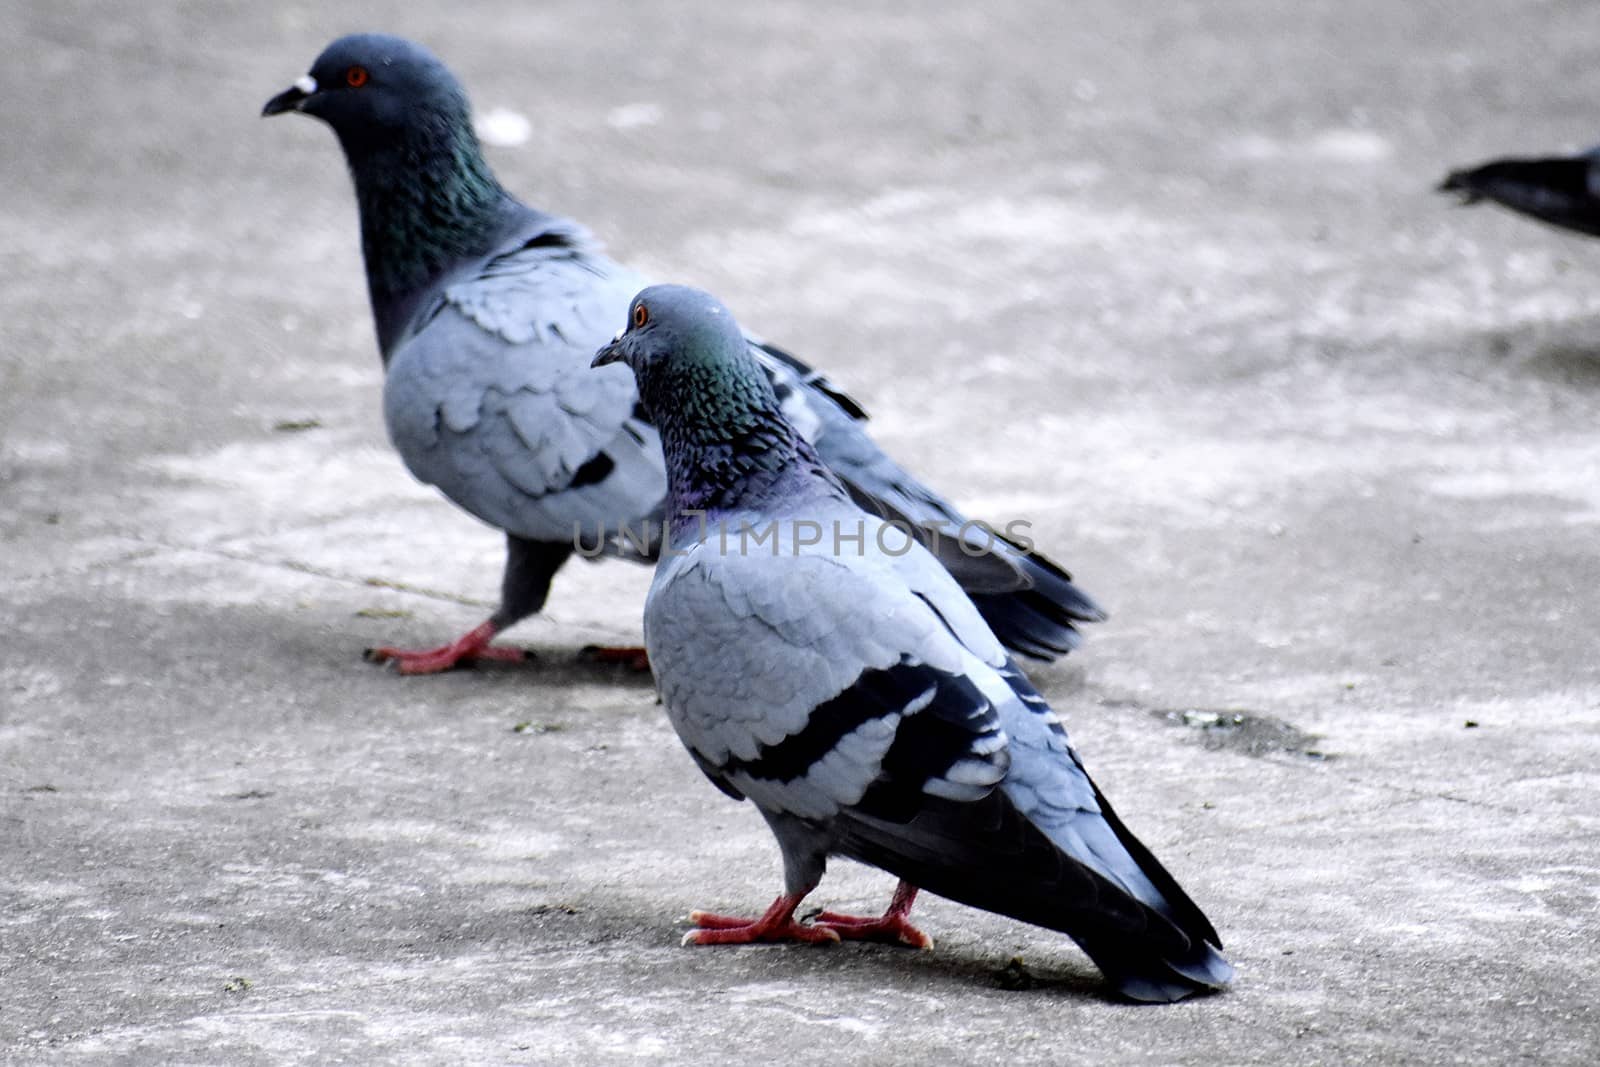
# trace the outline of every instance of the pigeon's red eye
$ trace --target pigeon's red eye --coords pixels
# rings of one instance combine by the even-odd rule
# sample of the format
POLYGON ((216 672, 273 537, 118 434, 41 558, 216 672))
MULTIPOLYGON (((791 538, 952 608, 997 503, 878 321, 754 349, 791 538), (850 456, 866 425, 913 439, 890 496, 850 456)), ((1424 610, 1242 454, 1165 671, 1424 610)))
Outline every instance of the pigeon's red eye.
POLYGON ((370 78, 369 71, 362 65, 351 66, 346 72, 345 77, 347 85, 353 88, 359 88, 367 84, 370 78))
POLYGON ((649 314, 645 304, 639 304, 634 307, 632 315, 632 322, 635 328, 643 327, 649 321, 649 314))

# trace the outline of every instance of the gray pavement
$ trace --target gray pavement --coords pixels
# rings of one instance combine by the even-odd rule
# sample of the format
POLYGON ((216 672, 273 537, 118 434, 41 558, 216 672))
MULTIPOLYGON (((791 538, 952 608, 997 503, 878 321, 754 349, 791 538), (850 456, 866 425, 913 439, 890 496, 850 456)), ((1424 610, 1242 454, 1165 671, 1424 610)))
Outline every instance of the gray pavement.
MULTIPOLYGON (((0 5, 5 187, 0 228, 0 1060, 6 1063, 1593 1063, 1600 1035, 1592 984, 1600 954, 1600 497, 1598 244, 1436 198, 1429 188, 1450 165, 1595 141, 1594 11, 1572 3, 1115 3, 646 5, 586 1, 462 6, 260 4, 0 5), (497 587, 499 540, 411 481, 385 445, 350 193, 332 137, 310 122, 255 118, 333 34, 381 27, 427 40, 463 74, 479 105, 525 115, 531 138, 492 154, 506 182, 533 202, 582 218, 658 277, 712 287, 751 326, 822 365, 874 412, 879 440, 979 515, 1021 518, 1114 614, 1078 655, 1036 674, 1110 798, 1216 921, 1241 974, 1228 994, 1162 1009, 1110 1002, 1084 957, 1061 937, 937 900, 919 908, 936 950, 678 947, 690 908, 758 909, 778 888, 778 857, 757 814, 710 789, 677 745, 646 680, 574 664, 580 644, 636 636, 644 570, 570 566, 545 616, 512 631, 542 662, 411 681, 360 662, 364 645, 444 640, 481 618, 497 587)), ((889 878, 841 862, 816 899, 865 910, 887 899, 889 878)))

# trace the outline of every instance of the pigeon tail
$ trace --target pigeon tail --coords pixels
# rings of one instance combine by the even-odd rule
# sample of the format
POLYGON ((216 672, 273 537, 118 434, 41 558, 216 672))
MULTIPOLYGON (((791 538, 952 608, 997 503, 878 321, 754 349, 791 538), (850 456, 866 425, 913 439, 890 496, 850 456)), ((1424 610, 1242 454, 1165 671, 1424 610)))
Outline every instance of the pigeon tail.
POLYGON ((1074 585, 1069 573, 987 523, 971 520, 951 503, 883 453, 866 433, 866 415, 862 407, 797 357, 774 345, 747 335, 752 353, 770 370, 782 411, 815 446, 818 453, 862 510, 906 525, 973 599, 998 638, 1012 650, 1045 662, 1059 658, 1082 643, 1076 624, 1103 621, 1105 612, 1074 585), (809 407, 794 400, 806 387, 820 392, 836 403, 809 407))
POLYGON ((1059 845, 1015 805, 1003 788, 976 802, 953 802, 931 797, 914 818, 902 823, 857 808, 843 813, 835 824, 835 852, 886 870, 924 891, 1069 935, 1125 997, 1144 1002, 1168 1002, 1225 986, 1234 977, 1213 927, 1176 882, 1106 806, 1101 813, 1126 852, 1120 863, 1134 867, 1158 893, 1153 903, 1142 900, 1059 845))
POLYGON ((853 464, 851 454, 837 451, 846 433, 835 433, 828 448, 818 448, 823 460, 836 472, 857 505, 871 513, 905 524, 958 582, 996 636, 1008 649, 1036 660, 1053 661, 1079 647, 1083 640, 1078 624, 1104 621, 1108 616, 1093 599, 1077 587, 1067 571, 987 524, 970 521, 949 502, 919 483, 880 452, 869 465, 853 464))
POLYGON ((1089 596, 1076 587, 1069 574, 1044 557, 1018 549, 1010 558, 1030 583, 1029 587, 1012 592, 990 593, 969 592, 969 596, 998 639, 1011 650, 1034 659, 1051 661, 1077 648, 1082 640, 1078 623, 1105 621, 1107 615, 1089 596))
POLYGON ((1189 953, 1177 957, 1157 952, 1143 953, 1123 940, 1100 941, 1090 936, 1081 936, 1075 939, 1119 993, 1127 999, 1142 1003, 1172 1003, 1195 995, 1216 992, 1230 983, 1235 975, 1234 967, 1211 945, 1203 942, 1196 943, 1189 953))

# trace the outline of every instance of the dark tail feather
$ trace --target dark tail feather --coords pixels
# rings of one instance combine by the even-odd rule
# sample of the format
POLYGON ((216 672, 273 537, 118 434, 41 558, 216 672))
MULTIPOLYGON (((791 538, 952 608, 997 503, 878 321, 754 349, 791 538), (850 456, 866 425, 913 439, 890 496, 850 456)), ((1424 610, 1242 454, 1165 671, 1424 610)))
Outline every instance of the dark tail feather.
POLYGON ((809 413, 822 422, 811 443, 857 504, 869 512, 907 525, 967 592, 1002 642, 1015 651, 1036 659, 1054 660, 1081 644, 1077 624, 1104 620, 1103 611, 1073 584, 1069 573, 985 525, 970 523, 960 511, 885 455, 865 432, 862 409, 792 356, 769 345, 754 343, 758 356, 780 366, 773 372, 799 376, 796 382, 775 381, 775 387, 813 397, 809 413))
POLYGON ((1144 952, 1122 940, 1102 941, 1090 935, 1075 939, 1124 998, 1144 1003, 1171 1003, 1198 994, 1217 991, 1229 984, 1235 975, 1234 968, 1211 944, 1196 942, 1189 953, 1178 956, 1144 952))
POLYGON ((1234 968, 1219 952, 1222 942, 1210 921, 1154 855, 1127 829, 1096 785, 1093 790, 1102 815, 1132 859, 1159 892, 1164 906, 1158 909, 1189 936, 1190 951, 1160 956, 1130 956, 1127 945, 1114 943, 1104 947, 1080 940, 1080 945, 1127 998, 1144 1002, 1171 1002, 1199 992, 1219 989, 1233 980, 1234 968))
POLYGON ((1013 559, 1030 583, 1028 588, 1002 593, 968 592, 974 603, 998 638, 1011 650, 1035 659, 1051 661, 1078 647, 1082 640, 1077 623, 1105 621, 1107 615, 1090 597, 1075 586, 1069 574, 1044 557, 1014 547, 1013 559))
POLYGON ((961 803, 928 798, 915 818, 903 823, 871 813, 871 795, 835 820, 836 851, 889 872, 922 889, 953 900, 1067 934, 1077 942, 1121 993, 1132 1000, 1166 1002, 1221 988, 1233 978, 1233 969, 1219 953, 1220 943, 1211 924, 1158 862, 1109 815, 1118 837, 1138 847, 1129 853, 1164 896, 1160 909, 1144 903, 1057 846, 998 789, 979 802, 961 803))
MULTIPOLYGON (((1121 821, 1107 799, 1090 778, 1091 786, 1102 817, 1133 861, 1160 893, 1164 906, 1162 912, 1178 926, 1194 937, 1221 948, 1221 939, 1208 919, 1172 876, 1141 841, 1134 836, 1121 821)), ((1074 750, 1072 757, 1082 771, 1082 764, 1074 750)))
POLYGON ((986 526, 986 532, 958 536, 967 520, 949 504, 906 477, 894 493, 883 492, 876 496, 846 478, 845 484, 853 499, 866 510, 907 524, 963 588, 1000 641, 1010 650, 1037 660, 1054 661, 1083 643, 1077 624, 1105 621, 1106 613, 1085 593, 1076 587, 1068 571, 986 526), (915 496, 905 486, 916 489, 915 496))

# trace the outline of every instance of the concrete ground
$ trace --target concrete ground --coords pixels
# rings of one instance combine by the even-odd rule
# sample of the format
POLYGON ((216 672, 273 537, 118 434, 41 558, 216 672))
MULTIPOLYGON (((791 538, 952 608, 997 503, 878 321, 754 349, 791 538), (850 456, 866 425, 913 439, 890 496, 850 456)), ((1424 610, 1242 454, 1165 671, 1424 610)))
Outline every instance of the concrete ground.
MULTIPOLYGON (((1592 985, 1600 954, 1600 536, 1600 246, 1483 208, 1463 212, 1429 190, 1447 168, 1495 155, 1580 147, 1596 139, 1595 17, 1588 5, 1550 2, 1119 2, 635 4, 589 0, 468 5, 160 4, 141 9, 67 1, 0 6, 5 191, 0 218, 0 1059, 7 1063, 1594 1063, 1600 1028, 1592 985), (1114 613, 1067 662, 1035 672, 1110 798, 1217 922, 1240 976, 1227 994, 1163 1009, 1116 1004, 1065 938, 933 899, 919 909, 934 952, 862 947, 680 949, 690 908, 759 909, 778 888, 778 857, 756 813, 709 788, 676 743, 646 680, 573 662, 582 643, 634 637, 645 571, 572 565, 544 615, 510 635, 540 652, 538 665, 406 680, 360 661, 367 644, 441 642, 482 618, 498 587, 499 539, 412 482, 385 444, 349 187, 332 136, 309 121, 255 117, 336 32, 381 27, 427 40, 461 72, 480 106, 525 116, 531 136, 492 153, 506 183, 537 204, 585 219, 631 262, 717 291, 748 324, 825 367, 875 414, 878 440, 978 515, 1018 519, 1114 613)), ((816 900, 865 911, 887 899, 887 877, 838 863, 816 900)))

